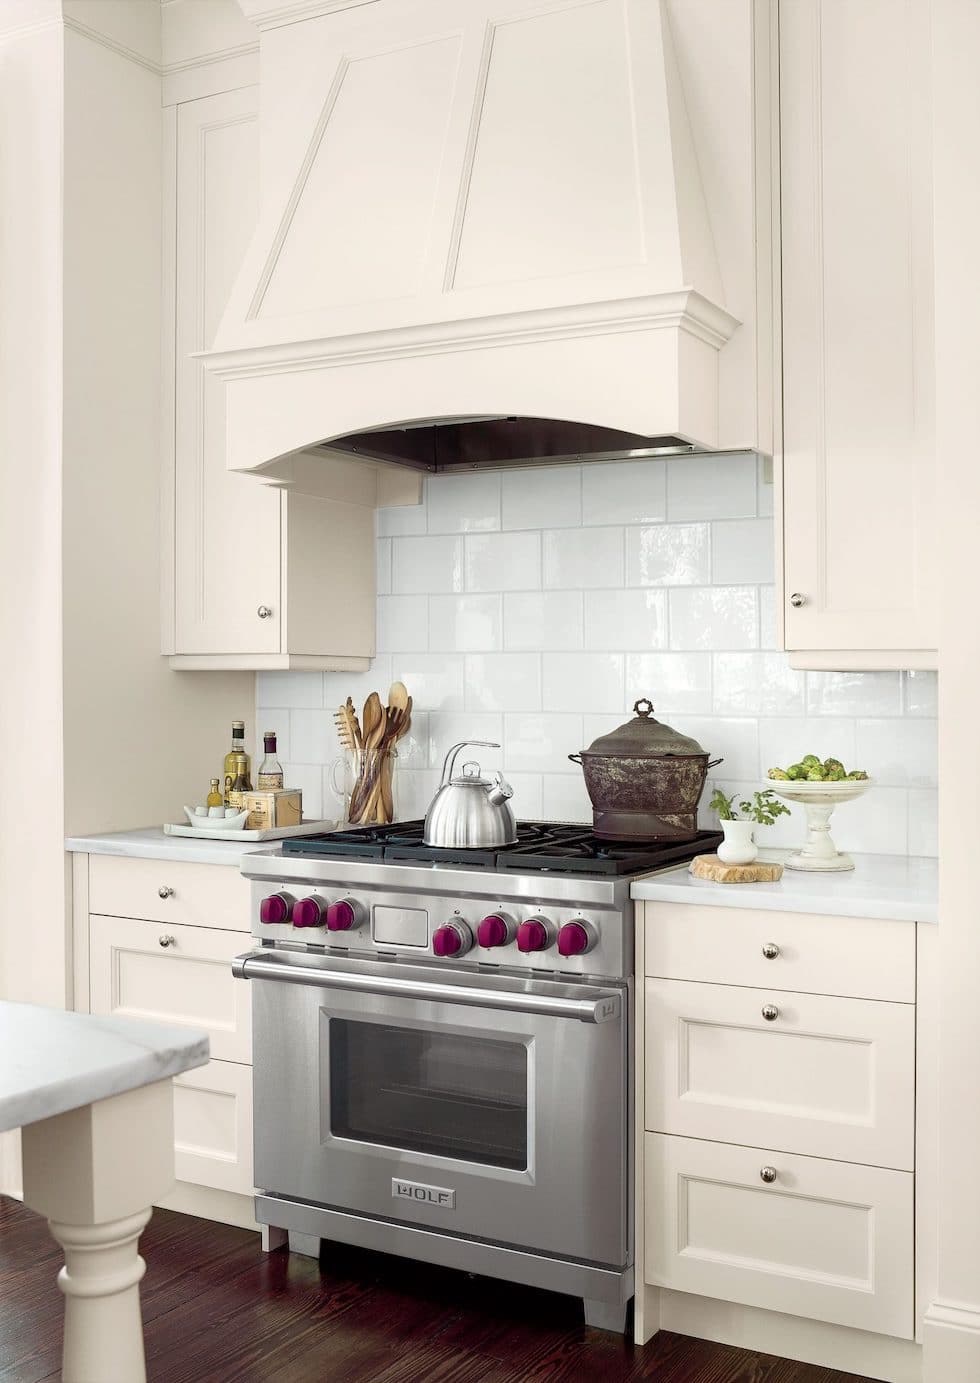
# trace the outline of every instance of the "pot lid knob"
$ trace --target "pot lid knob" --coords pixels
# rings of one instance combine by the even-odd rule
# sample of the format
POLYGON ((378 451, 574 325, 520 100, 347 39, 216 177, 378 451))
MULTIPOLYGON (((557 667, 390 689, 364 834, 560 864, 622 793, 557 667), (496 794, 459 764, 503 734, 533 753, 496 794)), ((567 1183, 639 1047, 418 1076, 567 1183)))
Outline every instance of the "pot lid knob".
POLYGON ((645 718, 651 716, 654 710, 652 702, 647 698, 640 698, 635 702, 633 707, 634 713, 645 718))

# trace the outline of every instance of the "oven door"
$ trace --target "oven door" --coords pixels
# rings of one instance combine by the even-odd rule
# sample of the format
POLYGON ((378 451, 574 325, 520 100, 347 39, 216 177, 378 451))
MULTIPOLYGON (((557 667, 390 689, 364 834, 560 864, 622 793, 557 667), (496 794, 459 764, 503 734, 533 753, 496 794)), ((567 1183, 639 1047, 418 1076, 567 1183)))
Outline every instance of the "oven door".
POLYGON ((557 1256, 617 1267, 628 1262, 627 1121, 627 988, 470 974, 414 963, 312 957, 268 950, 236 960, 235 973, 253 981, 255 1185, 272 1194, 557 1256))

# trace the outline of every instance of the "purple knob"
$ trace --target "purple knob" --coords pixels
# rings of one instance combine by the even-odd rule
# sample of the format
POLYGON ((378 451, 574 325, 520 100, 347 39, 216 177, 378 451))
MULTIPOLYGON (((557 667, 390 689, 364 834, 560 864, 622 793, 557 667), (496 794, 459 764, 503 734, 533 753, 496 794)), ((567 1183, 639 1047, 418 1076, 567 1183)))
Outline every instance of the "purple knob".
POLYGON ((462 938, 456 928, 451 925, 446 925, 436 929, 433 935, 433 950, 436 955, 442 957, 457 955, 462 949, 462 938))
POLYGON ((560 956, 569 957, 586 953, 590 948, 592 939, 584 926, 580 923, 572 921, 561 927, 558 934, 558 949, 560 956))
POLYGON ((332 931, 344 931, 349 930, 356 926, 359 919, 355 905, 347 900, 342 900, 331 905, 327 911, 327 928, 332 931))
POLYGON ((505 918, 499 914, 491 914, 482 919, 477 928, 477 937, 479 945, 483 948, 491 948, 506 945, 510 939, 508 926, 505 918))
POLYGON ((263 924, 275 925, 288 921, 294 904, 293 898, 285 893, 277 893, 267 897, 261 901, 259 911, 260 919, 263 924))
POLYGON ((292 910, 292 918, 293 926, 297 928, 311 928, 323 926, 325 919, 325 906, 321 899, 314 896, 310 896, 295 903, 292 910))
POLYGON ((540 951, 546 949, 549 943, 548 931, 543 922, 537 919, 531 919, 520 924, 517 933, 517 944, 520 951, 526 953, 540 951))

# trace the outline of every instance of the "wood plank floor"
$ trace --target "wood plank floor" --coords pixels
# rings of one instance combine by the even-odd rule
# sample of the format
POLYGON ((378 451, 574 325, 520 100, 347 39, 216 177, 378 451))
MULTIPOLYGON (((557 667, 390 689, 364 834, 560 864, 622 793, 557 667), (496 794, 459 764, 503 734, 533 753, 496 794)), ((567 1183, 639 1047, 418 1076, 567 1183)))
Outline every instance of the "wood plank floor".
MULTIPOLYGON (((155 1212, 141 1244, 149 1266, 142 1291, 149 1378, 156 1383, 590 1383, 653 1380, 657 1383, 869 1383, 849 1375, 661 1332, 646 1348, 582 1326, 579 1303, 564 1297, 336 1245, 328 1246, 319 1264, 297 1255, 262 1253, 255 1234, 161 1210, 155 1212)), ((59 1377, 62 1299, 54 1281, 62 1259, 42 1220, 9 1198, 0 1197, 0 1382, 39 1383, 59 1377)))

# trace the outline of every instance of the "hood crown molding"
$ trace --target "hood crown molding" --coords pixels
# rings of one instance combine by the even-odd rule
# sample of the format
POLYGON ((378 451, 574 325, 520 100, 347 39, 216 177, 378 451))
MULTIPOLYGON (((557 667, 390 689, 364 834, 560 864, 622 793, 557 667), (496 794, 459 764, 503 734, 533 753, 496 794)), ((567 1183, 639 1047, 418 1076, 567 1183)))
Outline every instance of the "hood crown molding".
POLYGON ((339 11, 376 3, 380 0, 238 0, 238 4, 246 18, 261 30, 275 28, 317 18, 339 11))

